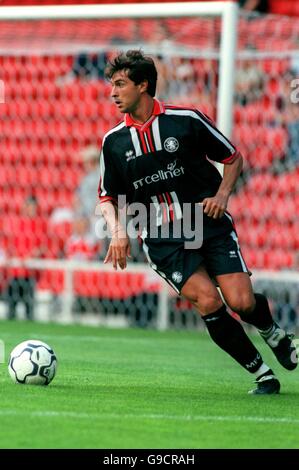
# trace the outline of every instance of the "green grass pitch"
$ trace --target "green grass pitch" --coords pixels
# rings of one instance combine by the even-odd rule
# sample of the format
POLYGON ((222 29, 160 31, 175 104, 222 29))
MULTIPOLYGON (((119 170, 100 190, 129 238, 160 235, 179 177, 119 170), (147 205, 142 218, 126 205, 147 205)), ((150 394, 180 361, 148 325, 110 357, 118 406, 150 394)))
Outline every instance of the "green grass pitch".
POLYGON ((254 342, 260 349, 267 363, 274 368, 282 384, 281 394, 273 396, 251 396, 246 393, 252 387, 254 378, 214 345, 206 333, 169 331, 163 332, 134 329, 119 330, 78 326, 1 321, 0 326, 0 339, 4 341, 7 361, 9 353, 16 344, 27 339, 39 339, 50 344, 57 354, 59 363, 56 377, 48 387, 18 385, 13 383, 8 374, 6 363, 0 365, 0 448, 135 449, 141 448, 146 449, 214 449, 299 448, 299 390, 298 371, 286 372, 276 361, 272 353, 258 337, 253 337, 254 342))

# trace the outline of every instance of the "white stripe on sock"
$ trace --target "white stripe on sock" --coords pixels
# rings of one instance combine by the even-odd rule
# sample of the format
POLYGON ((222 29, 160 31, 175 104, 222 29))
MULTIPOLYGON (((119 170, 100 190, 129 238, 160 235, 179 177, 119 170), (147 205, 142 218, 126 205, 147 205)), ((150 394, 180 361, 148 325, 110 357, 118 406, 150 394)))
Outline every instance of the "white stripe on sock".
POLYGON ((254 374, 257 378, 269 371, 270 369, 264 362, 256 372, 254 372, 254 374))

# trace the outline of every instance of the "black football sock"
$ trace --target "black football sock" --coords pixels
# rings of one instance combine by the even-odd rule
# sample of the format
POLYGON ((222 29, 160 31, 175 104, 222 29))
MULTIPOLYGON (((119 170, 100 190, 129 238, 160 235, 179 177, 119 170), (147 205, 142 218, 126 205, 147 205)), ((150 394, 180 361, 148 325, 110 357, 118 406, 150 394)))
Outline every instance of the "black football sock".
POLYGON ((254 294, 256 300, 256 304, 255 308, 252 312, 248 313, 239 313, 240 318, 245 322, 256 327, 257 328, 262 331, 266 330, 270 331, 273 326, 274 322, 272 317, 267 299, 264 295, 260 294, 254 294))
POLYGON ((206 315, 203 318, 209 333, 214 342, 238 362, 243 367, 251 373, 255 372, 262 366, 263 362, 261 355, 250 340, 239 322, 229 315, 224 304, 221 308, 213 313, 206 315))
POLYGON ((267 364, 263 363, 259 369, 254 372, 254 376, 255 375, 257 379, 259 379, 264 376, 273 375, 274 375, 274 372, 269 368, 267 364))

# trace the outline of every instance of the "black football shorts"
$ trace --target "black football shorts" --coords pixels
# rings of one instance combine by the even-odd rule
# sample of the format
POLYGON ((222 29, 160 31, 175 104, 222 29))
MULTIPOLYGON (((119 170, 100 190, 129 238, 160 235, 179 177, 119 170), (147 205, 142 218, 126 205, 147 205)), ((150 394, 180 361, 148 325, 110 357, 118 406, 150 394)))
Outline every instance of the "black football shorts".
POLYGON ((188 279, 198 268, 202 263, 211 277, 214 278, 218 275, 241 272, 249 272, 241 253, 236 232, 233 230, 205 240, 200 249, 186 249, 184 245, 184 240, 171 238, 169 239, 149 239, 145 238, 143 241, 143 248, 151 267, 174 288, 176 292, 180 293, 183 286, 188 279))

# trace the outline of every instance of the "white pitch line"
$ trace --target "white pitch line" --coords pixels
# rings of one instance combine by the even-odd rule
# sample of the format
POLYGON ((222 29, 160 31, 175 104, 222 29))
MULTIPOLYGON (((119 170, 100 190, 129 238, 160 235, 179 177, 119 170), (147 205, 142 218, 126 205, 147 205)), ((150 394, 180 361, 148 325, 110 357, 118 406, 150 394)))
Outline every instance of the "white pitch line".
MULTIPOLYGON (((152 344, 153 338, 124 337, 106 336, 98 336, 92 335, 88 336, 80 335, 77 336, 73 335, 60 335, 42 334, 31 333, 27 334, 28 339, 33 339, 45 341, 66 341, 89 342, 101 342, 105 341, 121 343, 129 343, 152 344)), ((4 340, 8 338, 15 337, 15 333, 0 333, 0 339, 4 340)), ((196 341, 199 339, 195 337, 193 338, 180 338, 180 343, 187 342, 189 345, 192 340, 196 341)), ((167 341, 173 341, 173 339, 165 338, 162 334, 160 338, 155 337, 155 342, 156 340, 167 341)))
MULTIPOLYGON (((45 334, 47 335, 42 334, 38 335, 35 333, 28 333, 27 337, 31 339, 49 340, 62 341, 73 341, 86 342, 84 341, 93 342, 111 341, 120 342, 138 342, 142 343, 146 342, 151 343, 153 339, 149 338, 135 338, 108 336, 101 337, 101 336, 67 335, 53 335, 45 334)), ((14 334, 6 333, 0 333, 0 339, 15 337, 15 332, 14 334)))
POLYGON ((175 420, 187 422, 198 421, 205 421, 209 422, 213 421, 220 422, 250 422, 266 424, 284 424, 299 425, 299 419, 289 418, 257 417, 259 416, 228 416, 186 415, 180 415, 146 414, 135 415, 137 414, 125 414, 105 413, 101 414, 93 413, 82 413, 63 411, 22 411, 9 409, 7 410, 0 410, 0 416, 24 416, 48 418, 63 418, 86 419, 90 420, 99 419, 139 419, 162 420, 175 420))

